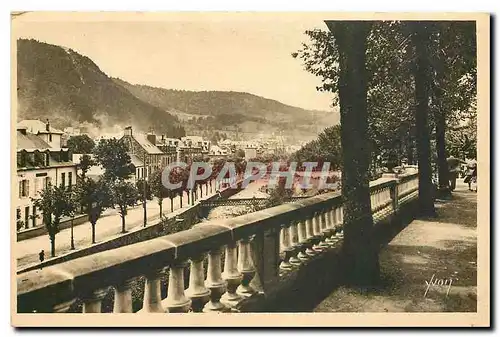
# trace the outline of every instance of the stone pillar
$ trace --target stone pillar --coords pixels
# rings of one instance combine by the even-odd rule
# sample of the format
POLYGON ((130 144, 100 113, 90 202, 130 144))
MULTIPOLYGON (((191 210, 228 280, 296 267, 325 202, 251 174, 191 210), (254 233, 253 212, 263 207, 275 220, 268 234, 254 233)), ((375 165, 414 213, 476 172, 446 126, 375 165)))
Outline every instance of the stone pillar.
POLYGON ((109 289, 105 288, 106 289, 99 289, 94 291, 89 294, 82 296, 83 308, 82 312, 85 313, 101 313, 102 303, 102 301, 107 294, 107 293, 109 289))
POLYGON ((161 276, 164 275, 164 268, 156 270, 153 270, 145 275, 146 279, 145 286, 142 312, 147 313, 153 313, 151 312, 160 313, 164 313, 165 311, 161 303, 161 276))
POLYGON ((292 253, 291 240, 290 236, 290 232, 287 226, 288 225, 283 224, 281 225, 280 238, 280 247, 281 253, 282 251, 284 255, 283 259, 280 264, 280 269, 283 270, 287 271, 292 269, 292 266, 289 261, 292 253))
POLYGON ((208 265, 207 278, 205 283, 206 287, 210 290, 210 301, 206 303, 203 309, 203 312, 220 312, 227 311, 227 309, 220 301, 221 297, 225 291, 226 285, 225 281, 222 279, 221 270, 221 252, 220 247, 209 252, 208 257, 208 265))
POLYGON ((135 279, 136 278, 131 278, 133 279, 126 280, 114 286, 115 290, 114 297, 114 302, 113 313, 133 313, 132 306, 132 301, 131 286, 135 279))
POLYGON ((291 254, 289 259, 289 263, 293 266, 297 266, 301 265, 302 262, 297 256, 300 251, 301 247, 298 236, 298 225, 297 221, 293 221, 288 228, 289 234, 289 239, 291 254))
POLYGON ((311 258, 307 255, 306 250, 308 241, 306 225, 306 221, 301 221, 297 224, 298 230, 298 241, 300 245, 300 250, 297 256, 302 262, 307 261, 311 258))
POLYGON ((168 284, 167 297, 163 303, 164 307, 166 308, 169 313, 187 313, 191 306, 191 300, 185 295, 184 286, 184 268, 187 267, 187 263, 183 261, 175 261, 170 267, 168 284))
POLYGON ((210 292, 205 286, 204 279, 204 267, 203 269, 204 254, 199 256, 191 259, 190 265, 189 286, 186 292, 186 296, 190 298, 193 304, 191 304, 193 312, 202 312, 204 305, 208 302, 209 298, 210 292))
POLYGON ((236 291, 239 296, 245 297, 249 297, 255 294, 255 290, 249 285, 251 281, 255 275, 256 272, 252 261, 251 252, 251 248, 250 244, 249 239, 243 239, 239 241, 238 269, 243 276, 241 282, 236 291))
POLYGON ((225 250, 225 254, 224 271, 222 275, 223 279, 225 279, 227 283, 227 290, 222 296, 220 300, 223 304, 229 307, 234 307, 241 301, 242 297, 236 293, 236 290, 240 284, 242 280, 242 274, 238 270, 238 256, 237 247, 235 242, 231 242, 226 246, 225 250))

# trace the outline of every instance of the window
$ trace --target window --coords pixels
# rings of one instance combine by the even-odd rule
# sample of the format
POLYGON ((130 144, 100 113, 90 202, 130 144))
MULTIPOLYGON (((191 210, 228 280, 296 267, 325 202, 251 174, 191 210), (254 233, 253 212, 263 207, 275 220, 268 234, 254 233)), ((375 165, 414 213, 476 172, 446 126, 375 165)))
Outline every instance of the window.
POLYGON ((45 165, 48 166, 49 166, 49 160, 50 156, 49 153, 46 153, 45 156, 45 165))
POLYGON ((40 178, 35 178, 35 186, 34 193, 35 195, 39 192, 40 188, 40 178))
POLYGON ((21 210, 22 209, 18 208, 16 210, 16 220, 20 220, 21 218, 21 210))
POLYGON ((45 178, 44 189, 46 189, 51 182, 51 178, 49 177, 47 177, 45 178))
POLYGON ((26 180, 21 180, 19 183, 19 198, 28 197, 29 195, 29 181, 25 179, 26 180))
POLYGON ((61 173, 61 185, 63 188, 66 184, 66 180, 65 182, 66 175, 65 173, 61 173))
POLYGON ((68 175, 68 186, 70 190, 72 186, 72 172, 69 172, 68 175))
POLYGON ((49 142, 52 142, 52 134, 49 133, 49 142))

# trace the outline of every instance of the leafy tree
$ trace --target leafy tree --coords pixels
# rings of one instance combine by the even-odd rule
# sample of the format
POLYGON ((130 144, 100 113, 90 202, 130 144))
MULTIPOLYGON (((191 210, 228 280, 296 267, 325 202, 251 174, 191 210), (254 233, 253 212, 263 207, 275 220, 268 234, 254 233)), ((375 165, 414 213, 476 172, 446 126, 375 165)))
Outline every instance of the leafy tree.
POLYGON ((346 279, 349 284, 360 286, 369 286, 377 283, 379 279, 379 271, 378 248, 371 234, 373 230, 373 221, 370 203, 369 176, 370 151, 368 131, 367 90, 366 57, 367 39, 370 32, 371 22, 359 22, 351 21, 341 22, 327 21, 326 23, 333 36, 338 52, 338 80, 337 85, 340 105, 342 154, 343 171, 342 178, 342 193, 344 209, 344 230, 345 236, 342 248, 348 266, 346 279))
POLYGON ((330 169, 336 169, 341 167, 341 138, 340 125, 335 125, 324 130, 318 137, 318 139, 312 141, 303 146, 302 148, 292 155, 292 159, 300 163, 309 162, 330 162, 330 169))
POLYGON ((95 145, 94 141, 88 136, 89 135, 84 134, 82 135, 72 136, 68 139, 67 144, 67 146, 71 152, 71 153, 80 154, 91 154, 95 145))
POLYGON ((95 232, 96 223, 105 209, 112 206, 112 196, 110 188, 107 182, 101 178, 97 181, 87 177, 83 179, 80 179, 77 183, 75 191, 77 198, 82 206, 86 211, 88 219, 91 224, 92 243, 96 243, 95 232))
POLYGON ((235 154, 236 156, 240 158, 244 158, 245 156, 245 151, 242 149, 238 149, 235 154))
POLYGON ((112 189, 113 196, 113 200, 114 204, 118 205, 119 209, 119 213, 121 217, 122 221, 122 233, 126 233, 126 225, 125 221, 128 207, 135 205, 136 201, 138 197, 138 192, 136 187, 132 183, 121 180, 118 180, 114 185, 112 189))
POLYGON ((92 158, 90 155, 86 154, 85 154, 80 157, 80 162, 78 165, 78 169, 82 170, 81 177, 84 180, 88 171, 92 166, 96 165, 96 163, 92 158))
POLYGON ((33 200, 34 205, 42 212, 44 223, 47 229, 51 244, 51 256, 55 258, 55 250, 56 234, 60 232, 59 226, 62 216, 68 213, 72 206, 71 203, 71 196, 69 190, 64 187, 58 186, 54 186, 49 183, 47 187, 41 191, 38 198, 33 200))
POLYGON ((95 148, 93 152, 95 161, 105 169, 104 176, 106 180, 113 182, 118 179, 123 180, 128 179, 134 171, 133 165, 131 163, 131 159, 127 151, 128 150, 126 145, 122 140, 112 139, 102 139, 95 148))
POLYGON ((431 110, 435 123, 437 162, 439 177, 438 185, 441 193, 450 194, 449 187, 446 138, 447 129, 474 117, 475 111, 473 107, 475 103, 477 86, 476 81, 476 38, 475 23, 466 21, 460 22, 445 21, 441 22, 434 22, 429 28, 431 36, 430 48, 432 66, 434 70, 431 86, 431 110))
MULTIPOLYGON (((168 194, 167 189, 163 186, 162 181, 162 174, 163 170, 159 168, 159 170, 154 171, 150 178, 151 193, 156 199, 158 203, 160 210, 160 216, 163 216, 163 199, 168 196, 168 194)), ((173 198, 171 198, 171 208, 173 212, 173 198)))

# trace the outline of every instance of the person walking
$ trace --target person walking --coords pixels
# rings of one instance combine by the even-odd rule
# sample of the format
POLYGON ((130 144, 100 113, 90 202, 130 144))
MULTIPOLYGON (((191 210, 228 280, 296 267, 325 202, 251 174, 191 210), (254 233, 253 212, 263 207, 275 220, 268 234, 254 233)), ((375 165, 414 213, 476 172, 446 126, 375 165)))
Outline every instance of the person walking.
POLYGON ((472 162, 467 165, 467 172, 464 182, 468 184, 468 187, 469 191, 472 191, 472 183, 476 183, 477 175, 477 164, 476 162, 472 162))
MULTIPOLYGON (((43 248, 39 253, 39 257, 40 263, 43 263, 45 254, 43 248)), ((40 269, 44 268, 42 267, 44 266, 40 265, 40 269)))
POLYGON ((460 163, 462 162, 457 158, 455 158, 452 156, 447 159, 448 167, 448 176, 450 184, 450 191, 454 191, 456 187, 456 182, 460 168, 460 163))

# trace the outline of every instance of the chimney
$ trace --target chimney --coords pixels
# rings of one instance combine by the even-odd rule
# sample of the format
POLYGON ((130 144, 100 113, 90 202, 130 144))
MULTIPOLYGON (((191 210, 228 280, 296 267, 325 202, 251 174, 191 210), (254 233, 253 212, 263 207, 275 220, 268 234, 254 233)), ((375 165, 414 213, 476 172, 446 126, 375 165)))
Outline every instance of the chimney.
POLYGON ((146 137, 147 137, 147 140, 154 145, 156 145, 156 136, 153 132, 149 132, 146 137))
POLYGON ((48 118, 46 121, 46 131, 50 131, 50 123, 48 118))
POLYGON ((132 126, 128 126, 124 128, 124 135, 128 136, 132 136, 132 126))

